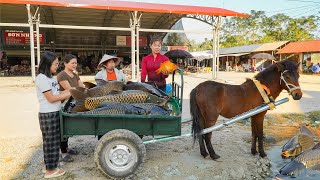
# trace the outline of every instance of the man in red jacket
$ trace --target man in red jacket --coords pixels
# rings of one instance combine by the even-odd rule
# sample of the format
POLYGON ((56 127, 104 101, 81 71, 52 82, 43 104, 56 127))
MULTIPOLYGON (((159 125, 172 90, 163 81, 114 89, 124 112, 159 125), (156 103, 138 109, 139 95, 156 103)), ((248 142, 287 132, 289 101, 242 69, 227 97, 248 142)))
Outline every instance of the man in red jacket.
POLYGON ((144 57, 142 60, 141 69, 142 67, 141 78, 141 82, 145 82, 146 80, 147 75, 148 77, 148 82, 154 82, 158 87, 160 89, 165 92, 166 90, 166 82, 165 78, 169 77, 168 76, 168 72, 157 74, 155 71, 159 68, 161 63, 170 60, 165 56, 160 54, 161 46, 162 44, 160 39, 155 38, 151 40, 150 45, 152 52, 150 55, 144 57))

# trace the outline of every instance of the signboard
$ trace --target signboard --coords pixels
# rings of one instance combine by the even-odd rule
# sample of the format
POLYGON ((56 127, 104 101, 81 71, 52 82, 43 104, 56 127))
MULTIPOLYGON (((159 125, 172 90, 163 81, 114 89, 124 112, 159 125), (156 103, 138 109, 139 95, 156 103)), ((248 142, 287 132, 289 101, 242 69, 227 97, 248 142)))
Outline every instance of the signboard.
MULTIPOLYGON (((5 31, 4 34, 4 43, 8 44, 21 45, 30 44, 30 34, 29 32, 17 31, 5 31)), ((40 44, 45 44, 45 36, 44 32, 40 32, 39 35, 40 40, 40 44)), ((36 33, 34 33, 34 39, 36 45, 36 33)))
POLYGON ((116 36, 116 45, 119 46, 126 46, 126 36, 116 36))
MULTIPOLYGON (((131 36, 116 36, 116 45, 119 46, 131 46, 131 36)), ((139 46, 147 46, 147 38, 144 36, 139 36, 139 46)))
POLYGON ((188 51, 188 46, 166 46, 169 48, 167 49, 168 51, 178 49, 188 51))

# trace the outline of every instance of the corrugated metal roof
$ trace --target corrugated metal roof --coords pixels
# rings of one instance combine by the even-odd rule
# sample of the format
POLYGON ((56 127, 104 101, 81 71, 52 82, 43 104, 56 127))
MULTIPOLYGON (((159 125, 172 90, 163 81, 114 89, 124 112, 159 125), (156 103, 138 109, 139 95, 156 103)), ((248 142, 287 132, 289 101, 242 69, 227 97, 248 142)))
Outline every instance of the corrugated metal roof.
POLYGON ((277 54, 285 54, 296 53, 313 52, 320 52, 320 40, 311 40, 309 41, 292 42, 288 44, 288 45, 278 51, 277 54))
POLYGON ((254 45, 249 45, 239 46, 227 48, 222 48, 220 49, 220 53, 219 53, 220 55, 235 54, 246 53, 250 53, 254 51, 256 49, 262 45, 263 44, 252 44, 254 45))
POLYGON ((229 16, 246 17, 250 16, 248 14, 244 14, 229 10, 221 8, 210 7, 196 6, 181 5, 165 4, 148 3, 138 2, 134 2, 114 0, 55 0, 1 0, 1 3, 16 4, 29 4, 51 6, 69 7, 86 8, 96 9, 115 10, 130 11, 153 12, 159 13, 182 14, 196 14, 218 16, 229 16))
POLYGON ((219 55, 219 57, 231 56, 238 57, 244 55, 251 54, 249 53, 237 53, 235 54, 231 54, 219 55))
POLYGON ((290 42, 288 41, 278 41, 280 42, 265 43, 263 44, 259 47, 252 51, 253 52, 257 52, 272 51, 276 50, 282 46, 290 42))

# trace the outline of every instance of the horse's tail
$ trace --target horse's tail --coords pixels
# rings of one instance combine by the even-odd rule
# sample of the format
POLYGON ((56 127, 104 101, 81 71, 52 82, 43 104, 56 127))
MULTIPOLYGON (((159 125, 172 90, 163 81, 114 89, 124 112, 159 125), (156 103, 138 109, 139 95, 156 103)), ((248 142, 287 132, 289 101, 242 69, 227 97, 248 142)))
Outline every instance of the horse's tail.
POLYGON ((199 136, 200 131, 201 133, 202 128, 200 123, 201 119, 201 114, 199 110, 199 108, 196 101, 196 95, 197 89, 195 88, 191 91, 190 96, 190 110, 192 121, 192 133, 194 141, 194 143, 199 136))

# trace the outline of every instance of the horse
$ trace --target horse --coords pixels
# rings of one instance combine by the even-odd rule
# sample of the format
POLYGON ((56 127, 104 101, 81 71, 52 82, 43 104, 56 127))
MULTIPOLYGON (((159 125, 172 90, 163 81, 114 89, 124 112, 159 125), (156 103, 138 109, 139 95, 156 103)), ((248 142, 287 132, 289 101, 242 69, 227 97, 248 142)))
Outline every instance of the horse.
MULTIPOLYGON (((227 118, 231 118, 254 108, 264 103, 264 101, 261 95, 252 79, 246 79, 246 81, 240 85, 230 85, 212 81, 207 81, 199 84, 190 92, 190 110, 192 118, 192 131, 194 142, 199 139, 200 153, 204 158, 209 155, 214 160, 215 160, 221 157, 215 153, 211 141, 212 132, 202 135, 200 134, 203 129, 214 126, 219 116, 220 115, 227 118)), ((299 62, 298 64, 289 60, 283 60, 269 66, 265 69, 257 74, 254 78, 262 84, 274 99, 278 97, 282 90, 287 90, 294 100, 300 100, 303 94, 299 85, 299 62)), ((251 152, 253 155, 257 155, 256 145, 257 139, 259 153, 262 158, 267 156, 263 147, 263 125, 264 117, 267 111, 265 111, 251 117, 252 144, 251 148, 251 152)))

